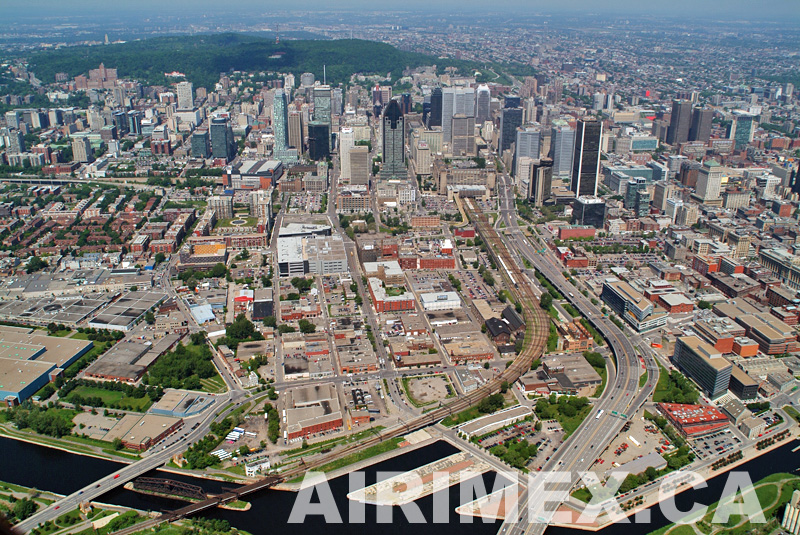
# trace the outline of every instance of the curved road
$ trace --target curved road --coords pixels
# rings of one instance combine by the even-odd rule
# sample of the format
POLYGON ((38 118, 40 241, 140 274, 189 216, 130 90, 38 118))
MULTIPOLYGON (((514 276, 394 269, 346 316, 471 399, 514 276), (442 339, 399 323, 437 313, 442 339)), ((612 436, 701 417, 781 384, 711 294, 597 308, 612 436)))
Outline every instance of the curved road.
MULTIPOLYGON (((562 275, 562 265, 547 247, 537 251, 518 226, 513 181, 505 174, 498 182, 498 191, 501 215, 506 225, 505 239, 509 249, 526 258, 597 330, 607 341, 616 358, 617 373, 615 379, 609 381, 601 397, 594 405, 594 409, 576 432, 572 435, 543 468, 543 472, 554 471, 570 472, 569 482, 552 486, 549 490, 569 491, 579 480, 578 472, 588 470, 595 460, 618 434, 626 421, 640 409, 651 395, 658 378, 658 367, 650 352, 643 352, 645 366, 641 362, 632 342, 626 334, 607 318, 562 275), (640 389, 639 378, 645 367, 648 374, 647 384, 640 389)), ((500 534, 542 534, 547 526, 547 515, 528 518, 531 511, 540 507, 534 493, 527 488, 521 498, 518 518, 507 520, 500 529, 500 534)), ((557 509, 558 503, 550 502, 547 507, 548 512, 557 509)))

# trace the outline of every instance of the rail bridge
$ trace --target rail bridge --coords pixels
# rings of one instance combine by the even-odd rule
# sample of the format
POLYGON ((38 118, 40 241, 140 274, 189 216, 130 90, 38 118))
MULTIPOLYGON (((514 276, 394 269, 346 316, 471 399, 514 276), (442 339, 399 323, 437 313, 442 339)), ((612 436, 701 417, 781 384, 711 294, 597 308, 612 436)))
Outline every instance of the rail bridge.
POLYGON ((133 489, 164 494, 199 500, 204 500, 208 498, 207 494, 202 487, 174 480, 158 478, 140 477, 133 481, 133 489))

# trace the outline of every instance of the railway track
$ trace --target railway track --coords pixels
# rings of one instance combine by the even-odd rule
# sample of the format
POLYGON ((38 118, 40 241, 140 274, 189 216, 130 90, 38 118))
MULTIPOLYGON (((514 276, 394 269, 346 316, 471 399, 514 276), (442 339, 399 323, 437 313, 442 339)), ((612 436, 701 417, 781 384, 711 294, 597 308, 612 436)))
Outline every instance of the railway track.
POLYGON ((381 431, 374 436, 357 443, 351 444, 330 454, 306 462, 301 466, 286 471, 278 476, 272 475, 224 494, 195 503, 174 511, 164 513, 158 517, 116 532, 115 535, 130 535, 166 522, 172 522, 234 500, 251 493, 271 487, 281 482, 293 479, 345 455, 366 449, 388 439, 395 438, 434 424, 446 417, 471 407, 482 399, 499 391, 504 383, 512 383, 529 370, 533 362, 543 354, 549 332, 550 318, 540 306, 532 285, 512 257, 506 246, 481 210, 466 199, 465 210, 469 218, 475 225, 478 233, 487 244, 487 249, 495 262, 509 292, 522 306, 526 327, 523 349, 511 364, 496 377, 474 391, 449 403, 397 426, 381 431))

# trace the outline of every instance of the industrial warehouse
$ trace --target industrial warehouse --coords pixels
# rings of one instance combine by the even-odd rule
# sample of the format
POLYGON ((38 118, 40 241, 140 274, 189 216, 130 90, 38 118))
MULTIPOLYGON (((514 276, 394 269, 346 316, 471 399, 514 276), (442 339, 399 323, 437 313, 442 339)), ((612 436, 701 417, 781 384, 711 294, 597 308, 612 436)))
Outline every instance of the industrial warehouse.
POLYGON ((31 396, 93 347, 93 341, 50 337, 27 328, 0 326, 0 397, 9 404, 20 403, 31 396))

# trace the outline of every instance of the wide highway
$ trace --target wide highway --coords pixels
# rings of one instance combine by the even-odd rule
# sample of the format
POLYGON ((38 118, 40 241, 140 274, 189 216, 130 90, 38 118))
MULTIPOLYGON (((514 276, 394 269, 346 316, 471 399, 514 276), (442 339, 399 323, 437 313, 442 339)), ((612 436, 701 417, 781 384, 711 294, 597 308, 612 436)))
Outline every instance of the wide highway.
MULTIPOLYGON (((657 381, 658 367, 649 352, 643 353, 643 364, 628 336, 605 316, 562 275, 562 265, 547 247, 535 248, 518 226, 514 190, 510 177, 503 176, 498 179, 498 188, 501 216, 506 226, 505 240, 509 249, 524 257, 592 324, 608 343, 615 357, 617 374, 608 384, 601 398, 594 404, 593 411, 543 468, 543 473, 551 471, 569 472, 568 483, 548 485, 547 490, 568 492, 579 480, 579 471, 586 471, 621 430, 626 421, 633 417, 651 395, 657 381), (639 389, 639 376, 647 370, 648 377, 644 387, 639 389)), ((551 517, 544 511, 540 511, 543 502, 538 498, 540 491, 528 488, 522 495, 517 518, 509 518, 500 528, 501 535, 540 534, 544 532, 551 517)), ((546 505, 546 511, 554 511, 560 503, 551 502, 546 505)))

